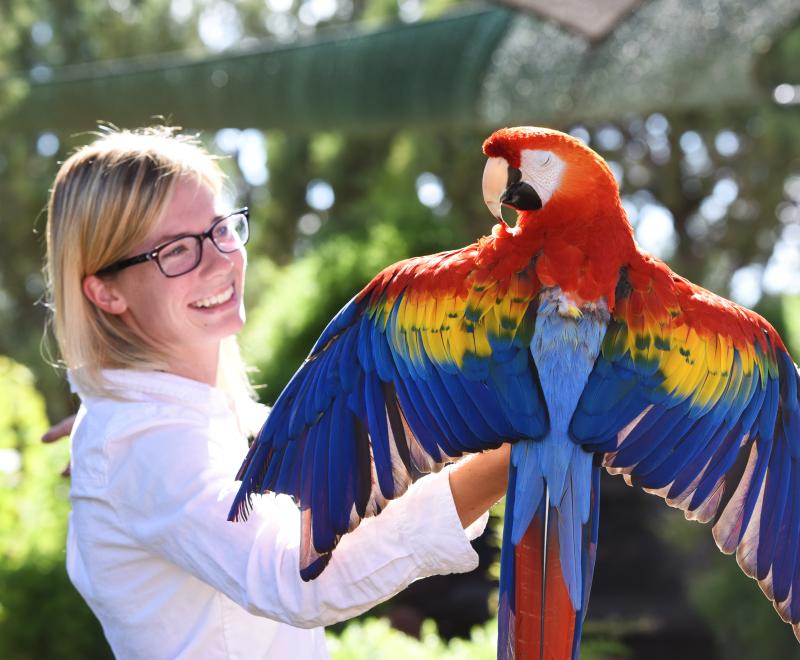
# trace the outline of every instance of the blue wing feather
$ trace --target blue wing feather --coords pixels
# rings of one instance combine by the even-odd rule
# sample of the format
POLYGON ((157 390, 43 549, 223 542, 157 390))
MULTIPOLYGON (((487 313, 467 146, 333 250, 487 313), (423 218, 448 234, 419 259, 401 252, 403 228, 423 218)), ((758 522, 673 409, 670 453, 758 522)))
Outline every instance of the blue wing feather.
POLYGON ((759 541, 757 554, 756 575, 759 580, 765 579, 771 567, 775 554, 775 550, 789 488, 789 469, 791 464, 786 455, 786 444, 782 442, 777 442, 771 457, 766 479, 762 508, 762 514, 759 532, 759 541))
POLYGON ((362 326, 371 326, 370 342, 373 353, 374 362, 376 366, 378 377, 385 382, 390 382, 394 380, 396 370, 395 361, 391 349, 377 326, 373 324, 365 323, 362 326))
POLYGON ((316 415, 321 411, 327 410, 332 399, 336 392, 335 375, 335 371, 331 368, 331 364, 335 355, 336 345, 334 344, 330 350, 323 353, 320 358, 320 362, 316 370, 318 374, 313 392, 313 399, 308 398, 308 423, 311 424, 316 419, 316 415))
MULTIPOLYGON (((462 336, 458 340, 467 349, 457 357, 433 358, 426 350, 450 351, 456 332, 479 328, 486 334, 478 307, 470 308, 469 324, 454 298, 442 301, 448 310, 447 339, 438 331, 423 338, 427 321, 412 321, 436 310, 415 295, 406 295, 414 286, 413 277, 389 307, 385 291, 353 298, 328 324, 306 360, 279 397, 241 469, 242 486, 228 516, 233 519, 247 516, 250 495, 269 489, 291 494, 304 512, 301 569, 304 579, 313 578, 327 563, 325 556, 362 517, 378 513, 389 499, 400 496, 412 479, 464 453, 498 446, 506 439, 541 437, 547 428, 547 414, 527 345, 519 331, 510 340, 496 341, 498 356, 479 354, 478 340, 462 336), (406 326, 398 321, 401 308, 406 326)), ((520 323, 530 325, 531 314, 523 314, 520 323)))
POLYGON ((338 366, 339 382, 339 387, 340 391, 346 393, 350 392, 355 388, 357 378, 359 371, 354 368, 354 364, 350 358, 354 355, 358 334, 354 329, 350 329, 343 333, 340 340, 341 344, 341 349, 340 358, 338 366))
POLYGON ((318 443, 319 425, 314 425, 302 437, 302 442, 304 443, 301 467, 296 481, 293 485, 291 494, 300 502, 301 508, 310 508, 312 505, 312 491, 314 483, 314 472, 316 448, 318 443))
MULTIPOLYGON (((497 429, 486 421, 480 407, 468 392, 469 390, 478 391, 470 385, 464 386, 462 376, 455 374, 439 373, 439 378, 443 387, 446 392, 447 400, 452 401, 454 406, 462 411, 464 424, 473 436, 475 443, 480 443, 481 438, 495 438, 507 435, 502 429, 497 429)), ((503 421, 501 416, 498 422, 503 421)))
POLYGON ((331 551, 335 545, 335 539, 336 535, 332 524, 328 482, 329 468, 329 447, 325 439, 330 430, 330 415, 326 412, 322 416, 318 425, 314 426, 311 432, 315 435, 314 445, 312 493, 311 502, 312 511, 317 515, 312 515, 313 546, 318 553, 325 553, 331 551))
POLYGON ((499 404, 518 436, 533 438, 543 437, 549 427, 548 413, 540 385, 536 379, 536 371, 529 350, 520 350, 512 360, 499 363, 491 363, 489 367, 489 384, 497 394, 499 404))
POLYGON ((773 436, 775 429, 775 424, 780 398, 780 388, 776 378, 768 378, 764 404, 757 416, 758 433, 762 437, 773 436))
POLYGON ((371 439, 375 467, 379 484, 383 495, 387 500, 395 497, 395 487, 392 472, 391 450, 389 444, 387 421, 384 409, 384 404, 379 382, 376 378, 367 378, 365 386, 365 401, 367 413, 366 419, 371 439))
POLYGON ((410 427, 417 430, 416 437, 423 448, 435 462, 440 463, 446 460, 441 451, 453 451, 452 456, 459 455, 447 442, 438 439, 446 437, 424 405, 419 405, 420 397, 418 391, 414 397, 409 392, 414 385, 411 381, 398 380, 396 384, 400 405, 410 427))
POLYGON ((800 472, 793 460, 790 476, 791 481, 787 503, 786 515, 779 531, 779 537, 788 551, 777 555, 773 569, 773 587, 774 597, 777 602, 784 601, 789 595, 793 577, 795 572, 800 538, 800 472))
MULTIPOLYGON (((724 426, 710 415, 695 421, 693 425, 682 437, 678 438, 671 452, 663 452, 663 455, 655 454, 635 467, 634 471, 641 483, 647 483, 650 488, 657 489, 663 488, 677 479, 679 474, 685 472, 687 477, 691 475, 692 471, 686 469, 688 464, 710 443, 717 443, 716 434, 727 430, 727 426, 724 426)), ((688 478, 687 485, 692 480, 688 478)))
POLYGON ((659 406, 652 409, 628 435, 622 443, 614 456, 612 464, 627 465, 636 465, 654 453, 658 453, 661 449, 661 445, 675 437, 680 437, 687 428, 691 426, 693 420, 687 418, 685 407, 680 405, 665 409, 659 406))
POLYGON ((296 497, 300 495, 296 490, 297 475, 302 466, 302 460, 305 447, 301 440, 296 442, 288 443, 282 461, 270 461, 270 468, 274 464, 279 468, 274 480, 267 481, 267 487, 271 490, 276 492, 287 493, 296 497))
POLYGON ((737 425, 734 429, 725 434, 721 442, 719 442, 713 455, 710 459, 701 479, 697 485, 688 506, 689 511, 695 510, 704 503, 725 473, 731 468, 736 459, 741 442, 741 431, 737 425))
POLYGON ((659 317, 651 290, 620 287, 620 312, 610 324, 602 348, 569 426, 572 439, 588 450, 601 451, 608 469, 626 474, 629 482, 655 492, 700 521, 714 521, 714 537, 727 553, 738 549, 739 563, 748 574, 756 578, 785 620, 791 621, 800 635, 800 560, 797 548, 800 538, 800 409, 797 368, 766 322, 729 304, 714 304, 712 294, 704 292, 690 302, 709 301, 718 315, 731 314, 726 324, 752 336, 751 346, 742 346, 741 340, 711 333, 707 328, 688 331, 680 309, 665 310, 659 327, 652 319, 659 317), (660 358, 644 340, 636 344, 628 324, 644 320, 662 333, 660 358), (625 317, 626 310, 648 310, 638 321, 625 317), (673 325, 681 331, 671 336, 673 325))
POLYGON ((462 391, 457 393, 458 399, 452 398, 452 391, 448 391, 443 379, 458 379, 457 375, 441 374, 438 369, 432 367, 429 371, 429 377, 425 382, 429 386, 434 402, 438 407, 441 418, 449 429, 451 442, 456 443, 462 452, 479 450, 493 446, 497 446, 498 435, 486 425, 481 423, 479 428, 471 427, 470 421, 477 422, 480 418, 479 414, 474 413, 472 402, 467 400, 462 391), (482 441, 482 437, 487 437, 487 442, 486 446, 482 441))
POLYGON ((351 412, 347 408, 343 397, 339 395, 335 399, 331 408, 330 428, 338 431, 338 442, 329 442, 328 477, 329 492, 328 496, 331 503, 331 512, 333 528, 340 534, 349 527, 350 514, 356 499, 356 482, 358 475, 353 466, 357 465, 356 439, 351 412))
MULTIPOLYGON (((430 429, 437 433, 437 443, 441 445, 446 455, 451 456, 460 456, 465 449, 454 435, 449 423, 444 416, 433 392, 430 387, 429 379, 422 380, 410 379, 403 382, 417 409, 428 421, 430 429)), ((416 428, 412 426, 412 430, 418 435, 416 428)))

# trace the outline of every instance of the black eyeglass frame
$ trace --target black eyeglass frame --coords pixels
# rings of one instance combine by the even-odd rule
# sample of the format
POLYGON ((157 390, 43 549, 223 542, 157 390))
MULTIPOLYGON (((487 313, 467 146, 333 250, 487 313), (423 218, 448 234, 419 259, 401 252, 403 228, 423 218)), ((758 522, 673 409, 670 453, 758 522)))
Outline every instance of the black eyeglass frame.
POLYGON ((232 253, 246 245, 249 239, 249 207, 244 207, 235 210, 215 220, 207 230, 198 234, 184 234, 171 239, 157 246, 148 252, 119 260, 99 270, 95 274, 100 276, 115 273, 134 265, 150 261, 154 261, 163 275, 169 278, 179 277, 193 271, 202 261, 204 239, 209 239, 216 249, 220 252, 226 254, 232 253), (188 238, 195 238, 199 244, 198 261, 189 269, 181 273, 169 275, 165 272, 158 257, 163 250, 176 242, 188 238), (240 246, 232 250, 224 250, 216 242, 213 237, 213 233, 217 226, 235 215, 244 215, 247 229, 247 236, 240 246))

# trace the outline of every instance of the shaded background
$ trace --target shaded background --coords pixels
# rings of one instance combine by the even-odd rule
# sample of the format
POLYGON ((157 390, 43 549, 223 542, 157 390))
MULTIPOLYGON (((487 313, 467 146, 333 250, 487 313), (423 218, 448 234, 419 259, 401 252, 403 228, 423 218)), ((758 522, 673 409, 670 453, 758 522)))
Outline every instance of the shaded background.
MULTIPOLYGON (((103 658, 111 656, 96 622, 69 584, 63 569, 68 483, 58 477, 68 448, 39 445, 48 418, 56 420, 76 407, 41 341, 45 315, 41 269, 47 190, 60 162, 103 120, 130 128, 154 122, 157 116, 199 134, 212 151, 226 156, 230 203, 250 205, 253 225, 247 298, 249 320, 241 340, 264 402, 273 401, 329 318, 380 268, 401 258, 464 245, 489 230, 492 220, 480 200, 481 142, 496 127, 524 122, 568 130, 605 155, 616 175, 638 242, 692 280, 761 312, 778 328, 798 359, 800 343, 800 13, 796 0, 563 0, 511 0, 506 4, 470 4, 444 0, 91 0, 8 0, 0 5, 0 357, 0 514, 0 658, 103 658)), ((800 658, 791 630, 731 558, 719 556, 708 530, 611 477, 604 479, 600 545, 582 657, 800 658)), ((336 628, 330 642, 335 658, 493 658, 492 621, 469 632, 492 615, 496 550, 490 538, 481 543, 482 568, 468 577, 424 580, 375 611, 420 639, 403 637, 381 622, 356 622, 336 628)))

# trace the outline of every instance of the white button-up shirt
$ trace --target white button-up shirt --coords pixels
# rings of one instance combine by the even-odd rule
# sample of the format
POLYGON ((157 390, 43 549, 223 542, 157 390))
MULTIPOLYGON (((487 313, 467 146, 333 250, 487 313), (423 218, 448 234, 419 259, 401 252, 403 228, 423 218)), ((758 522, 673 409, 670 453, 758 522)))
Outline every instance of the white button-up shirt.
POLYGON ((248 444, 222 390, 164 372, 105 371, 118 399, 85 396, 72 435, 71 513, 67 546, 67 568, 71 580, 100 621, 114 654, 121 658, 276 658, 328 658, 322 626, 360 614, 406 587, 413 580, 430 575, 473 570, 478 558, 468 542, 484 530, 486 515, 465 532, 461 527, 450 491, 447 470, 421 479, 375 518, 368 519, 342 539, 324 573, 307 584, 298 575, 300 515, 290 497, 274 494, 253 497, 254 507, 247 522, 233 524, 225 519, 240 482, 233 481, 248 444))

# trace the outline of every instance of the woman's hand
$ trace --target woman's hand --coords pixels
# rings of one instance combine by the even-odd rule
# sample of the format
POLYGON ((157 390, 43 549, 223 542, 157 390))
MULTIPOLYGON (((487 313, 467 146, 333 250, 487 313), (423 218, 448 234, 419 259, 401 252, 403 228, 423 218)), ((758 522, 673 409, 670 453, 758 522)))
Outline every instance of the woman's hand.
MULTIPOLYGON (((41 438, 42 442, 47 443, 51 443, 69 436, 75 421, 77 415, 70 415, 50 427, 41 438)), ((61 473, 62 476, 69 477, 70 473, 69 462, 61 473)))
POLYGON ((507 487, 510 455, 510 444, 506 443, 499 448, 472 455, 457 462, 449 471, 449 481, 456 509, 463 527, 468 527, 504 495, 507 487))

